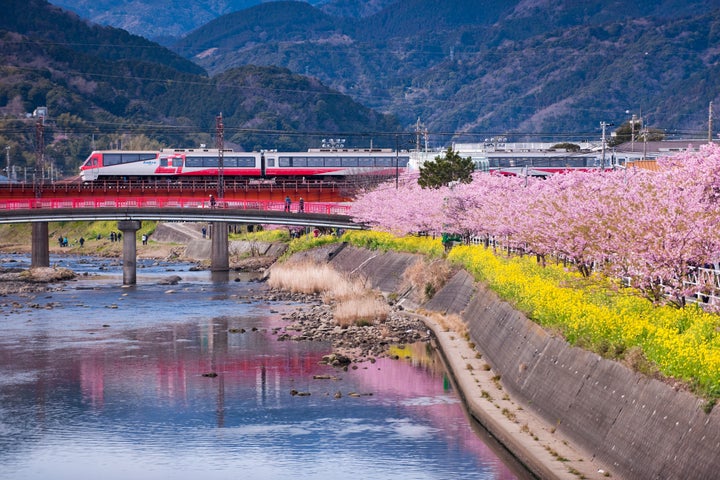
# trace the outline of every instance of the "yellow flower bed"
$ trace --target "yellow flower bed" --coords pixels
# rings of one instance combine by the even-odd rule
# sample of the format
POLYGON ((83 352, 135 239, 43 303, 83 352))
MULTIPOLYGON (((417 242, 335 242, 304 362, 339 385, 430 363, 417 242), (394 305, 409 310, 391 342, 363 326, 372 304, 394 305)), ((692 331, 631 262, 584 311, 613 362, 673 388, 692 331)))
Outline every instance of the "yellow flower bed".
POLYGON ((632 347, 642 348, 646 358, 655 364, 664 375, 682 379, 697 388, 698 392, 711 397, 720 396, 720 317, 692 305, 682 309, 655 306, 646 300, 625 291, 619 291, 611 282, 600 279, 584 279, 556 265, 541 267, 534 258, 524 257, 502 258, 480 246, 457 246, 447 256, 451 261, 459 263, 479 280, 486 282, 500 297, 510 302, 539 324, 560 331, 571 344, 601 351, 610 347, 621 353, 632 347))
POLYGON ((264 242, 286 242, 290 240, 290 236, 287 229, 273 229, 269 230, 264 230, 237 234, 229 233, 229 240, 235 240, 253 241, 264 242))
POLYGON ((394 250, 412 253, 416 253, 436 258, 443 255, 444 249, 440 238, 434 238, 427 236, 412 236, 398 237, 390 233, 373 231, 347 231, 342 239, 357 247, 383 251, 394 250))

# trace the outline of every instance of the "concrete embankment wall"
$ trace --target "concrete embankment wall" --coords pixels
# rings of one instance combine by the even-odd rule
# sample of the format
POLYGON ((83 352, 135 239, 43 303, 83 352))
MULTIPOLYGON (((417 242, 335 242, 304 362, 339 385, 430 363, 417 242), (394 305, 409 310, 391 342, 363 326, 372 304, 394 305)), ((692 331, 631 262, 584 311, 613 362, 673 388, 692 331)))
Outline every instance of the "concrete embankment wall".
MULTIPOLYGON (((708 414, 703 411, 703 401, 686 392, 636 373, 621 364, 603 359, 597 355, 570 346, 562 339, 549 334, 487 289, 474 283, 468 274, 460 271, 423 308, 444 313, 460 313, 468 326, 472 340, 512 396, 526 405, 549 424, 557 426, 557 430, 603 463, 612 466, 614 478, 641 479, 720 479, 720 406, 708 414)), ((318 259, 330 261, 337 270, 362 274, 375 289, 414 296, 403 280, 403 271, 420 259, 416 256, 399 253, 380 253, 349 247, 333 247, 316 254, 318 259)))

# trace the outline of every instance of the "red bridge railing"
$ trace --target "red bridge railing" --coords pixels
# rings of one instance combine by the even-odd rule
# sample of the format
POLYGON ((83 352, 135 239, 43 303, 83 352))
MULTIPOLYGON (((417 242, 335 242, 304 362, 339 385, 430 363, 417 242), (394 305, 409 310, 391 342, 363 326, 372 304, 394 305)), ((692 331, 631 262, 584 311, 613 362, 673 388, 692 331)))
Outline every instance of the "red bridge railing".
MULTIPOLYGON (((97 198, 87 197, 60 197, 58 198, 33 198, 0 200, 0 210, 71 208, 113 208, 118 209, 131 207, 135 208, 222 208, 248 210, 284 211, 285 203, 281 201, 245 200, 218 200, 216 206, 212 207, 209 201, 190 197, 121 197, 113 198, 101 197, 97 198)), ((323 202, 306 202, 304 206, 304 213, 331 214, 347 215, 350 211, 350 206, 346 204, 323 202)), ((298 202, 293 202, 290 211, 298 214, 298 202)))

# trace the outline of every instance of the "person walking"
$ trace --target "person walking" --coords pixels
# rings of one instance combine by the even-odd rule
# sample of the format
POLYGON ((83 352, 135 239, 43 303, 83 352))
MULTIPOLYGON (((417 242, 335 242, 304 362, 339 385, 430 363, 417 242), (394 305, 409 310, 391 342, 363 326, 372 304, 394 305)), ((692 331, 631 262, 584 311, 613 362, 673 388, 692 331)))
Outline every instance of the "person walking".
POLYGON ((285 199, 285 207, 284 211, 286 212, 290 212, 291 204, 291 200, 288 194, 285 199))
POLYGON ((304 212, 304 200, 301 196, 299 199, 299 210, 297 210, 301 213, 304 212))

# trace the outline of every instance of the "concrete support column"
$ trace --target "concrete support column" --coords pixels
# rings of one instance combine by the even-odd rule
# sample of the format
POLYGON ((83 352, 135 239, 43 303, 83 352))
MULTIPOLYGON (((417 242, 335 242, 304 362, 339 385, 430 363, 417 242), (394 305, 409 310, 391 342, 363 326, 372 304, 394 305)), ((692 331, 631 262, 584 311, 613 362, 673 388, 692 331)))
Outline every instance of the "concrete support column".
POLYGON ((227 222, 212 222, 211 229, 211 271, 229 271, 229 258, 228 235, 228 226, 227 222))
POLYGON ((122 232, 123 238, 123 285, 133 285, 137 283, 136 276, 136 233, 141 227, 141 222, 134 220, 122 220, 118 222, 118 229, 122 232))
POLYGON ((50 267, 49 254, 48 222, 32 222, 31 255, 31 268, 42 267, 50 267))

